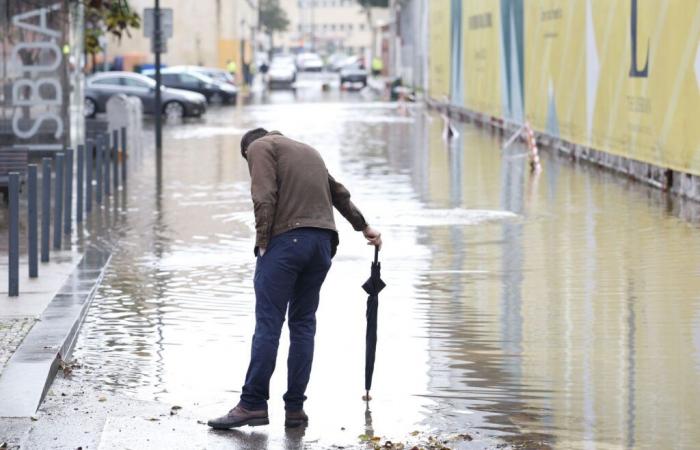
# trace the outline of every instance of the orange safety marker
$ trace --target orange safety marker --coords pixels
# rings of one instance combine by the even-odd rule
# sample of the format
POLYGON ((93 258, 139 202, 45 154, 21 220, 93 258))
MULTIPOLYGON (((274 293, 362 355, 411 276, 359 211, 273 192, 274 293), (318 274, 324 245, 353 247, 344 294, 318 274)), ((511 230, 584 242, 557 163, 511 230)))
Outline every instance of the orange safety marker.
POLYGON ((528 148, 529 153, 530 165, 531 171, 535 172, 539 172, 541 170, 541 166, 538 151, 535 135, 528 121, 525 124, 526 140, 528 148))

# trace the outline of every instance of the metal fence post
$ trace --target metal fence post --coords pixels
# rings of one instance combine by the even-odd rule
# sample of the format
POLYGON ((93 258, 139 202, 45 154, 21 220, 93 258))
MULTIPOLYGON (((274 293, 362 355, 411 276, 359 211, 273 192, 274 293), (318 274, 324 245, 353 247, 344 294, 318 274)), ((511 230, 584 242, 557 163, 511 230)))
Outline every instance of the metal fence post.
POLYGON ((117 193, 119 186, 119 130, 114 129, 112 133, 113 140, 112 153, 113 175, 113 186, 115 194, 117 193))
POLYGON ((96 149, 96 144, 94 140, 89 140, 87 145, 85 159, 86 169, 85 186, 85 209, 86 213, 90 213, 92 211, 93 187, 93 156, 96 149))
POLYGON ((51 158, 46 157, 42 159, 42 206, 41 229, 41 262, 49 262, 50 254, 50 219, 51 197, 51 158))
POLYGON ((110 165, 111 161, 111 151, 110 134, 105 132, 104 149, 103 157, 104 159, 104 193, 105 197, 110 195, 111 191, 111 183, 110 179, 111 175, 111 169, 110 165))
POLYGON ((56 153, 55 164, 56 179, 54 197, 54 224, 53 247, 56 250, 60 250, 62 242, 62 229, 63 205, 63 185, 64 153, 56 153))
POLYGON ((95 198, 98 205, 102 203, 102 186, 103 188, 102 169, 103 162, 102 160, 104 148, 104 135, 100 134, 99 133, 97 141, 95 166, 96 174, 95 198))
POLYGON ((37 165, 33 164, 29 164, 27 168, 28 180, 27 179, 28 189, 27 193, 28 197, 28 270, 30 279, 38 276, 38 226, 37 203, 37 165))
POLYGON ((127 127, 121 127, 121 145, 122 155, 121 153, 122 170, 121 174, 122 178, 122 184, 125 185, 127 177, 127 127))
POLYGON ((77 165, 76 167, 77 171, 76 176, 76 223, 82 223, 83 217, 84 185, 84 167, 85 145, 79 145, 77 149, 77 165))
POLYGON ((19 180, 20 176, 18 172, 11 172, 9 175, 9 212, 10 216, 9 237, 9 261, 8 274, 9 278, 8 293, 10 297, 19 296, 19 180))
POLYGON ((66 149, 65 170, 65 191, 64 212, 65 210, 64 219, 64 232, 66 235, 70 235, 72 231, 72 204, 73 182, 73 149, 66 149))

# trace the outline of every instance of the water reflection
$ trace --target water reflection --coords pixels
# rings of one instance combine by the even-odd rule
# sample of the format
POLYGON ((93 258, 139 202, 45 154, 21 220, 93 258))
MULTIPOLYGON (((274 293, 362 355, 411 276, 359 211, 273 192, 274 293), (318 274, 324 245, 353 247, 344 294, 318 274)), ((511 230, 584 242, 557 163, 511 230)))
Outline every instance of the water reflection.
MULTIPOLYGON (((252 326, 252 219, 247 170, 236 149, 243 129, 262 125, 308 142, 320 149, 331 171, 349 187, 371 223, 382 229, 388 240, 382 258, 388 287, 380 299, 379 344, 371 413, 361 401, 364 340, 364 297, 360 289, 371 255, 358 236, 341 220, 341 245, 322 295, 315 365, 309 395, 310 428, 294 439, 273 426, 260 433, 233 433, 226 436, 243 448, 297 448, 357 443, 357 434, 370 433, 399 440, 415 429, 453 433, 475 430, 488 442, 495 437, 526 448, 691 448, 700 438, 700 377, 700 235, 692 219, 698 209, 640 185, 544 153, 544 173, 530 174, 524 147, 501 151, 502 137, 470 125, 460 126, 459 137, 447 144, 442 138, 442 120, 415 107, 402 115, 389 103, 344 104, 332 102, 215 110, 203 123, 186 123, 167 132, 162 183, 149 176, 155 172, 147 156, 130 180, 129 193, 90 218, 92 228, 111 223, 114 231, 89 237, 115 247, 114 258, 82 333, 77 354, 88 369, 81 374, 137 396, 175 403, 213 415, 234 404, 247 362, 252 326)), ((282 369, 273 377, 271 417, 280 419, 285 375, 282 369)), ((283 349, 277 367, 285 367, 283 349)))

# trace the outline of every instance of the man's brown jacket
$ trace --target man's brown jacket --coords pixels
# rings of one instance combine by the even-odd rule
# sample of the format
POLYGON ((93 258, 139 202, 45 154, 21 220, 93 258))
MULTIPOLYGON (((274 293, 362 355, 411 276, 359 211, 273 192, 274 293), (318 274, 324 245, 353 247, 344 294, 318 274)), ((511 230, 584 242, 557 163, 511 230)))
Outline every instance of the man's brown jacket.
POLYGON ((362 231, 367 225, 362 214, 350 200, 350 192, 330 175, 320 154, 312 147, 285 137, 279 132, 273 131, 252 143, 247 150, 247 157, 251 178, 251 191, 254 208, 256 227, 256 238, 255 255, 259 248, 267 248, 269 241, 272 237, 295 228, 310 227, 332 230, 335 237, 332 250, 334 256, 338 242, 333 213, 333 206, 348 220, 356 231, 362 231))

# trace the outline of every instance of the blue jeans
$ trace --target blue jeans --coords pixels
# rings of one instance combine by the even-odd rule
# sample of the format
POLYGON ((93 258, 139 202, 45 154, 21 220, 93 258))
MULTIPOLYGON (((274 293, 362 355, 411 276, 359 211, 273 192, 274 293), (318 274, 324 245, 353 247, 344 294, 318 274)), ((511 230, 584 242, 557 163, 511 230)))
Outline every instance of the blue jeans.
POLYGON ((300 411, 306 398, 304 394, 309 381, 313 357, 316 322, 315 314, 319 303, 319 292, 331 265, 331 251, 332 231, 314 228, 298 228, 274 237, 270 241, 264 256, 258 257, 254 279, 256 299, 256 325, 252 344, 251 359, 242 391, 240 405, 249 410, 267 409, 270 379, 274 371, 282 326, 288 309, 290 337, 290 346, 288 360, 288 386, 284 398, 286 411, 300 411))

